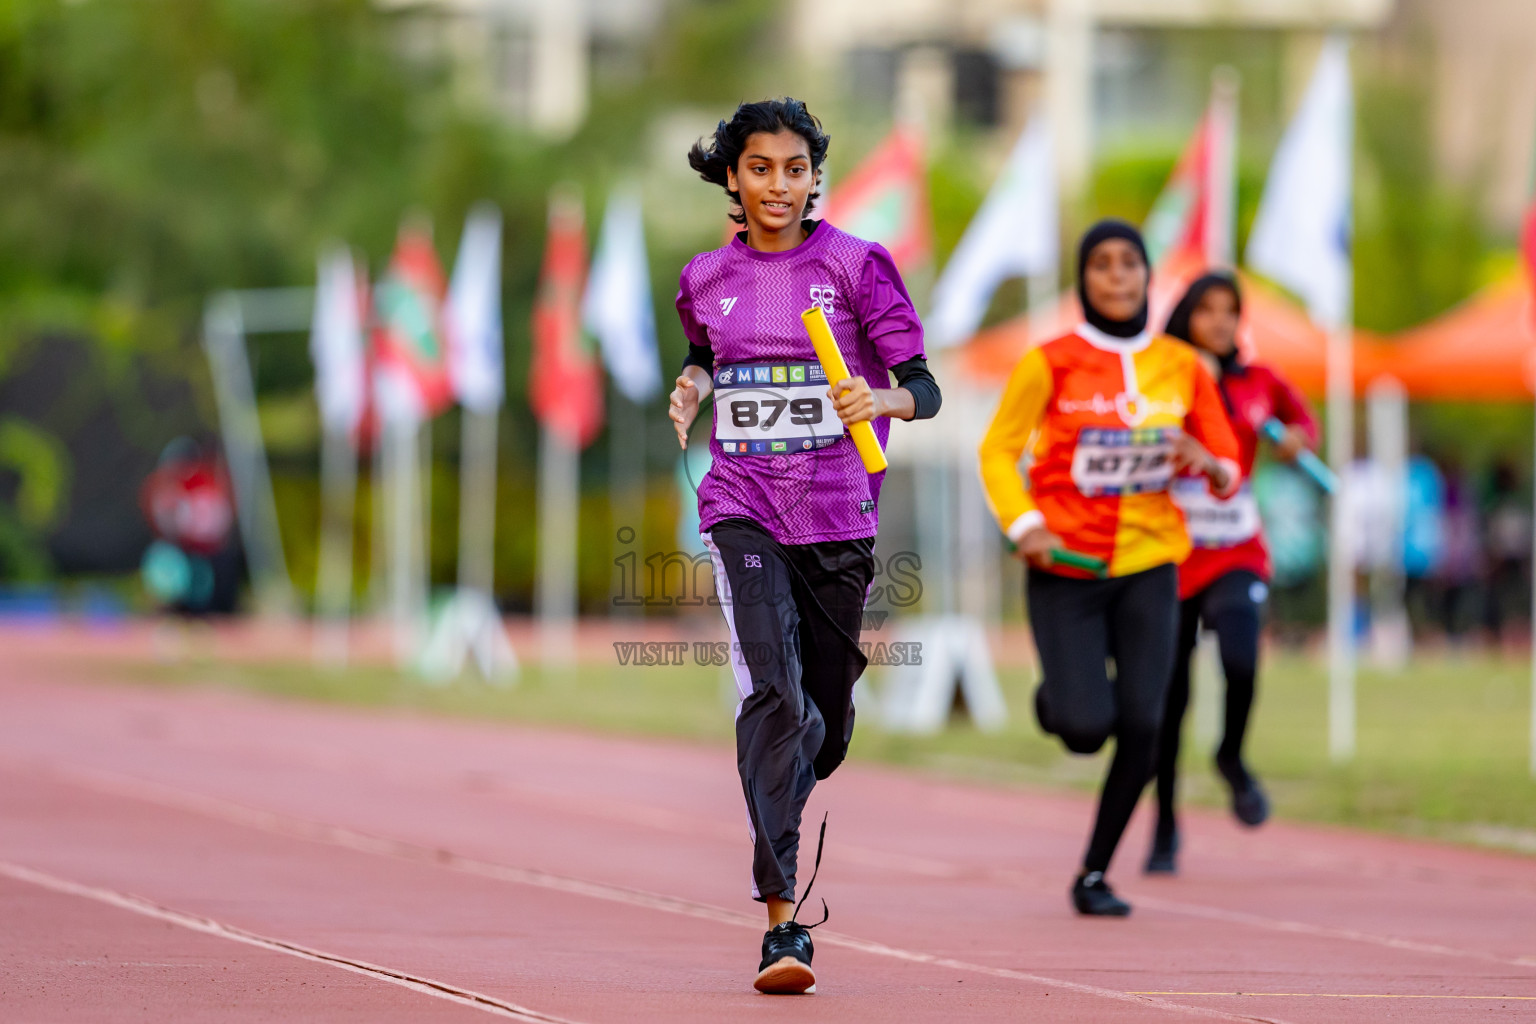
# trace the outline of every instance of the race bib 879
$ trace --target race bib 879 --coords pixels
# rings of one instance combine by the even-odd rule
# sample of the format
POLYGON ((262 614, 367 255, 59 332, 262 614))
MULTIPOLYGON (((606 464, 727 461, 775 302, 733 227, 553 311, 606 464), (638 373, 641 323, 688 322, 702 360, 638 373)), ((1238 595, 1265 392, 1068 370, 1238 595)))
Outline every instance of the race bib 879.
POLYGON ((715 436, 726 455, 778 455, 810 452, 839 441, 845 433, 828 393, 826 375, 818 363, 793 362, 765 364, 734 364, 718 368, 715 374, 715 436))
POLYGON ((1071 472, 1073 482, 1081 493, 1088 497, 1125 495, 1165 490, 1172 477, 1171 459, 1175 443, 1183 433, 1178 427, 1128 429, 1113 429, 1086 427, 1079 433, 1073 456, 1071 472))

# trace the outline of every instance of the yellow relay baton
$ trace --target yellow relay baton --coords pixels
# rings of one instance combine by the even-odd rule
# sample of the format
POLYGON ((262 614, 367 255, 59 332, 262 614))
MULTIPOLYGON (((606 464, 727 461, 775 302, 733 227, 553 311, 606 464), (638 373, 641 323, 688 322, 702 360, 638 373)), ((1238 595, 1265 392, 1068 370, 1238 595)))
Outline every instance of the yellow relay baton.
MULTIPOLYGON (((819 305, 802 312, 802 320, 830 386, 852 377, 832 334, 826 315, 819 305)), ((848 430, 857 448, 867 472, 873 474, 887 470, 888 464, 871 422, 865 421, 849 425, 848 430)))

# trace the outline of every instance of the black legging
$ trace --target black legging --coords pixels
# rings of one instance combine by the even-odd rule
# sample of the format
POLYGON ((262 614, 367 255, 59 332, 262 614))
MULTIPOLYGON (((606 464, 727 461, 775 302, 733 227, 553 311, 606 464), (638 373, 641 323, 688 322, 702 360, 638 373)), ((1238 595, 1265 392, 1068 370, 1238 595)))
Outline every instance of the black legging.
POLYGON ((1226 686, 1224 733, 1216 754, 1218 761, 1233 765, 1241 764, 1241 754, 1255 693, 1260 627, 1260 611, 1268 588, 1256 574, 1243 570, 1226 573, 1202 591, 1181 602, 1178 649, 1168 693, 1159 746, 1157 771, 1158 829, 1163 836, 1171 835, 1176 823, 1175 814, 1176 776, 1182 725, 1189 699, 1191 662, 1201 622, 1216 633, 1226 686))
POLYGON ((1158 733, 1173 662, 1178 609, 1176 568, 1170 564, 1129 575, 1099 581, 1069 578, 1030 568, 1026 586, 1030 620, 1044 675, 1035 700, 1042 727, 1059 737, 1073 753, 1094 753, 1113 735, 1117 746, 1102 789, 1095 825, 1083 863, 1084 871, 1106 871, 1139 796, 1152 774, 1158 733), (1116 667, 1112 680, 1106 663, 1112 658, 1116 667))

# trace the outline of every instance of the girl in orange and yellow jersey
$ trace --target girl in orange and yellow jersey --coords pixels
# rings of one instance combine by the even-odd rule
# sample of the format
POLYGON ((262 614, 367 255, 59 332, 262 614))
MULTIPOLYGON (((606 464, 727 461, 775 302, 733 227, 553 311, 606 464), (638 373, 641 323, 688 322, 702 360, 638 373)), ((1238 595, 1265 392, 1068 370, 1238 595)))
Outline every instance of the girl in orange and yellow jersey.
POLYGON ((1106 219, 1087 232, 1078 251, 1078 289, 1086 321, 1076 331, 1028 351, 1014 370, 978 455, 991 509, 1028 568, 1026 594, 1043 676, 1035 697, 1040 725, 1076 753, 1094 753, 1113 735, 1117 742, 1082 867, 1070 893, 1080 914, 1123 916, 1130 910, 1103 878, 1141 791, 1152 774, 1165 696, 1173 668, 1179 616, 1177 566, 1191 551, 1183 517, 1167 491, 1173 476, 1185 471, 1206 475, 1218 496, 1233 492, 1239 483, 1238 448, 1215 382, 1190 346, 1147 331, 1149 264, 1140 234, 1128 224, 1106 219), (1064 548, 1103 560, 1104 577, 1062 564, 1056 553, 1064 548), (1031 457, 1027 484, 1018 467, 1027 449, 1031 457))

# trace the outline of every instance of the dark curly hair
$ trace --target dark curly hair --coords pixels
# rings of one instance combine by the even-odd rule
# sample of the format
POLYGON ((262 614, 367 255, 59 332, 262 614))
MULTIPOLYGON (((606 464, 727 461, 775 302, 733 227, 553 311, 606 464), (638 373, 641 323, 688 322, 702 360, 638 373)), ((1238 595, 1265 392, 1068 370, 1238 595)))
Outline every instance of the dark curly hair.
MULTIPOLYGON (((749 136, 758 133, 774 134, 786 130, 800 135, 808 144, 813 175, 819 172, 830 142, 818 119, 808 111, 804 102, 787 97, 740 104, 729 121, 720 120, 709 145, 702 139, 691 147, 688 157, 690 166, 706 181, 721 186, 732 201, 729 217, 739 224, 745 224, 746 220, 739 193, 728 188, 727 170, 736 168, 749 136)), ((811 211, 821 192, 813 190, 806 203, 805 212, 811 211)))

